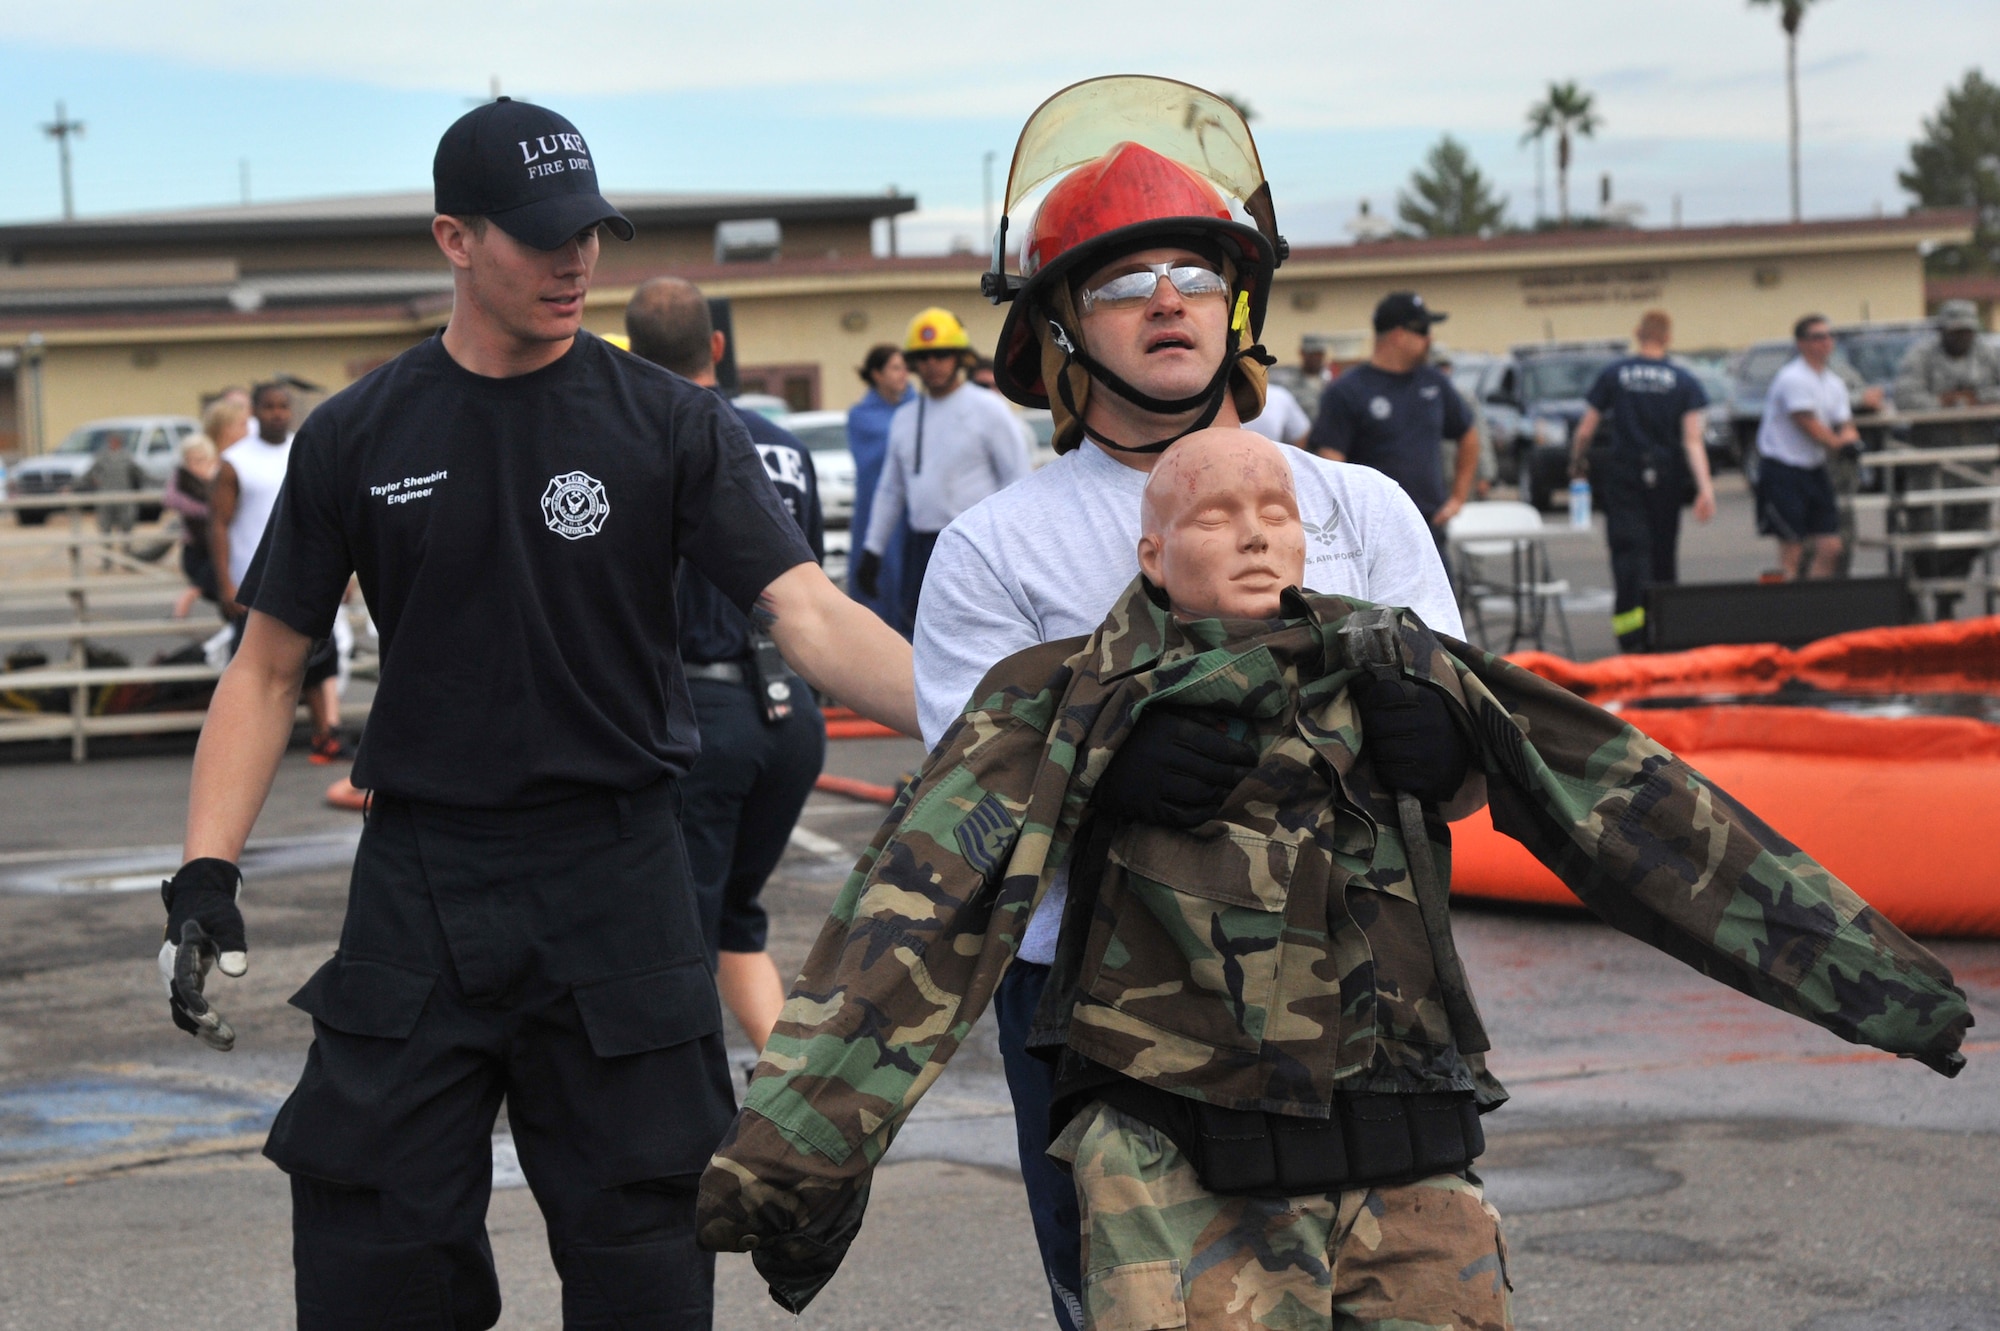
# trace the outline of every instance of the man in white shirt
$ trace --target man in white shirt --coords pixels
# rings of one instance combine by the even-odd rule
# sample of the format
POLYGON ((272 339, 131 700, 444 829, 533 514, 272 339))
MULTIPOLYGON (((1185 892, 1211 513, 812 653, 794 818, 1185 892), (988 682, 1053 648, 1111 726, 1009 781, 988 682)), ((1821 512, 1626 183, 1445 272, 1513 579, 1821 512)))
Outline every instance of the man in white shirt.
MULTIPOLYGON (((1023 277, 996 354, 997 386, 1016 403, 1053 410, 1057 460, 960 516, 938 539, 915 629, 915 669, 923 739, 935 747, 992 665, 1025 647, 1094 630, 1136 574, 1142 492, 1162 452, 1187 433, 1260 415, 1266 382, 1255 339, 1277 259, 1277 237, 1233 220, 1215 186, 1189 168, 1129 142, 1072 172, 1046 196, 1022 246, 1023 277)), ((1424 519, 1395 482, 1378 472, 1287 449, 1306 535, 1307 586, 1412 608, 1433 628, 1458 637, 1464 630, 1424 519)), ((1020 1159, 1058 1326, 1081 1328, 1078 1208, 1072 1182, 1046 1159, 1053 1072, 1026 1047, 1060 928, 1067 878, 1057 875, 996 995, 1000 1043, 1015 1107, 1020 1159)), ((1187 826, 1201 823, 1247 770, 1252 754, 1196 713, 1150 713, 1096 788, 1099 802, 1136 821, 1187 826)), ((1410 766, 1449 769, 1464 756, 1441 708, 1415 718, 1410 766)))
POLYGON ((1786 579, 1834 576, 1842 547, 1836 496, 1826 467, 1830 453, 1858 443, 1846 384, 1828 367, 1835 347, 1829 324, 1823 316, 1807 315, 1793 327, 1798 356, 1781 368, 1770 384, 1757 439, 1759 470, 1757 485, 1758 531, 1778 539, 1781 571, 1786 579), (1809 566, 1804 563, 1808 545, 1812 554, 1809 566))
POLYGON ((963 324, 947 310, 931 307, 914 318, 905 340, 904 359, 921 380, 921 393, 897 410, 890 423, 887 452, 856 572, 856 583, 867 598, 877 599, 881 559, 907 510, 909 528, 899 587, 891 590, 899 621, 893 626, 907 635, 914 624, 925 573, 940 532, 969 507, 1027 475, 1031 469, 1028 434, 1001 396, 966 379, 974 359, 963 324))
POLYGON ((1255 418, 1243 423, 1245 428, 1277 443, 1302 447, 1310 431, 1312 423, 1291 391, 1279 383, 1269 382, 1266 386, 1264 410, 1255 418))

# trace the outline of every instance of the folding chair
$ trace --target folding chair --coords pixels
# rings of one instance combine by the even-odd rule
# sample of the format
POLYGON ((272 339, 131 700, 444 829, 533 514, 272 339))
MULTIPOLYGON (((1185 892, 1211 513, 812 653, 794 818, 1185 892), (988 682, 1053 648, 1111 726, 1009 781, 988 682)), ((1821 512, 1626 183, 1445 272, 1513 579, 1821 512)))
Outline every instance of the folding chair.
POLYGON ((1483 648, 1493 651, 1481 603, 1485 598, 1505 596, 1512 602, 1513 619, 1504 652, 1512 652, 1524 641, 1542 650, 1548 611, 1553 608, 1566 655, 1575 655, 1562 599, 1570 590, 1567 580, 1553 577, 1545 540, 1546 531, 1541 514, 1532 504, 1518 501, 1468 502, 1447 524, 1447 540, 1457 554, 1459 601, 1483 648), (1505 576, 1487 570, 1504 559, 1508 564, 1505 576))

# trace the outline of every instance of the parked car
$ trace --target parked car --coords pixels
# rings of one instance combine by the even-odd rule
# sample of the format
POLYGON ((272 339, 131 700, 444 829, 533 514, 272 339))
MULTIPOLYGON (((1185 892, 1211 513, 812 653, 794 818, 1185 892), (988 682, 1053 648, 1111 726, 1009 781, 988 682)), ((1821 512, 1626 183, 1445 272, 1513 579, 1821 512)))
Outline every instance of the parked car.
POLYGON ((1833 330, 1839 355, 1856 371, 1865 387, 1882 389, 1887 403, 1893 406, 1893 387, 1902 358, 1914 344, 1935 332, 1930 321, 1918 320, 1835 326, 1833 330))
POLYGON ((1687 360, 1672 355, 1671 360, 1693 375, 1701 385, 1709 403, 1704 412, 1704 446, 1712 476, 1726 467, 1741 467, 1742 457, 1732 423, 1734 387, 1726 372, 1709 360, 1687 360))
MULTIPOLYGON (((109 441, 116 437, 138 463, 150 486, 164 486, 174 470, 182 442, 200 430, 197 420, 180 416, 140 416, 101 419, 80 425, 50 453, 20 461, 7 479, 7 493, 16 499, 64 493, 73 490, 109 441)), ((16 513, 21 526, 39 525, 46 521, 49 510, 23 510, 16 513)), ((141 507, 141 519, 149 521, 159 516, 159 506, 149 505, 141 507)))
POLYGON ((797 437, 811 455, 817 480, 825 530, 826 568, 829 577, 837 581, 844 579, 853 541, 851 530, 856 500, 856 465, 848 447, 845 411, 819 410, 787 413, 773 417, 776 423, 797 437))
POLYGON ((1522 499, 1546 510, 1562 502, 1568 487, 1568 453, 1572 434, 1585 409, 1584 396, 1601 370, 1629 352, 1623 339, 1531 344, 1514 348, 1511 358, 1515 370, 1511 383, 1503 371, 1497 396, 1484 397, 1502 475, 1514 474, 1522 499), (1511 434, 1503 437, 1493 408, 1509 408, 1515 417, 1511 434))
POLYGON ((812 413, 795 413, 784 398, 765 393, 742 393, 731 399, 735 406, 755 412, 775 421, 779 421, 788 416, 812 413))
POLYGON ((1019 414, 1028 426, 1033 439, 1031 447, 1031 464, 1036 470, 1055 460, 1057 456, 1053 448, 1054 423, 1052 413, 1046 409, 1023 409, 1019 414))

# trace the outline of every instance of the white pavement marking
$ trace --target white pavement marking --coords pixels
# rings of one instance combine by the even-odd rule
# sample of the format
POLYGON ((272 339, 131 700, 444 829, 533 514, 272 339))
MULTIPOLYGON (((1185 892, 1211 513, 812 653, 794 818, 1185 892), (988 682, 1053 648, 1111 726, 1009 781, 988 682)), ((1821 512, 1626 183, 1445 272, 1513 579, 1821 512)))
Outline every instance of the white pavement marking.
MULTIPOLYGON (((171 877, 181 864, 181 847, 175 845, 110 849, 19 852, 0 855, 0 892, 45 895, 77 895, 156 890, 163 878, 171 877)), ((338 868, 351 863, 360 835, 359 829, 344 832, 256 840, 246 846, 240 865, 246 876, 338 868)))
POLYGON ((795 826, 789 836, 790 845, 806 853, 824 858, 847 858, 851 853, 842 843, 833 839, 800 826, 795 826))

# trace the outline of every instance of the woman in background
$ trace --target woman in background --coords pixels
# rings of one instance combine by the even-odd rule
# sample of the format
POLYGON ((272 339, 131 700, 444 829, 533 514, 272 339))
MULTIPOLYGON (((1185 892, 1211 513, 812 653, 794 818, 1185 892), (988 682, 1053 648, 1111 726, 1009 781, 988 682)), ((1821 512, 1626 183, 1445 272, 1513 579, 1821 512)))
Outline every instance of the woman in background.
MULTIPOLYGON (((854 510, 850 526, 851 558, 858 558, 861 536, 867 532, 875 492, 887 454, 889 422, 897 409, 910 398, 909 372, 899 348, 885 342, 870 349, 858 374, 871 388, 849 411, 847 421, 848 444, 856 466, 854 510)), ((855 584, 851 563, 848 578, 848 593, 906 635, 912 626, 897 623, 893 590, 879 598, 864 597, 855 584)), ((900 586, 901 561, 906 528, 896 530, 884 556, 880 587, 890 589, 900 586)))
POLYGON ((247 433, 248 407, 240 395, 224 393, 203 409, 202 432, 184 442, 180 462, 169 481, 162 500, 181 516, 181 567, 190 584, 181 594, 174 607, 173 618, 186 618, 198 598, 219 604, 219 591, 208 539, 210 485, 218 469, 220 452, 240 440, 247 433))

